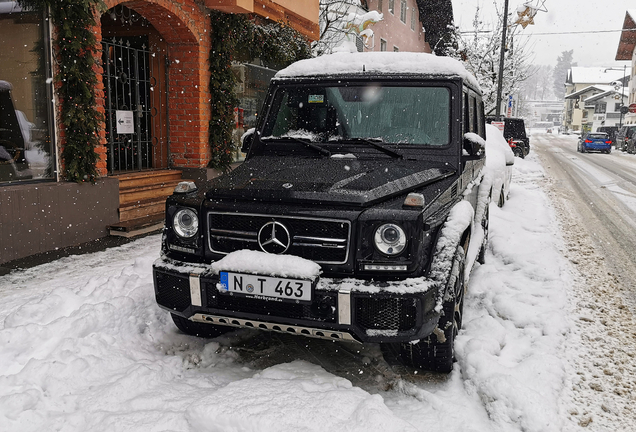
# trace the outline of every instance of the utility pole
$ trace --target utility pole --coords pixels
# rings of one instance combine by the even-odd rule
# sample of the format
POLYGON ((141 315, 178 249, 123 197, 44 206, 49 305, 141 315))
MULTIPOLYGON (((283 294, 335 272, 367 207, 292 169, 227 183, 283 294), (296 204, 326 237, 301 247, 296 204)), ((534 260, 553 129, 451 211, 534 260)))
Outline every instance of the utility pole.
POLYGON ((625 105, 624 104, 624 93, 626 74, 626 65, 624 65, 624 71, 623 80, 621 83, 621 104, 619 122, 619 129, 622 128, 622 124, 624 112, 625 105))
POLYGON ((504 59, 506 44, 507 23, 508 7, 508 0, 505 0, 504 5, 503 23, 502 38, 500 54, 499 70, 498 77, 497 91, 496 106, 496 116, 499 117, 501 116, 502 90, 504 67, 504 59))

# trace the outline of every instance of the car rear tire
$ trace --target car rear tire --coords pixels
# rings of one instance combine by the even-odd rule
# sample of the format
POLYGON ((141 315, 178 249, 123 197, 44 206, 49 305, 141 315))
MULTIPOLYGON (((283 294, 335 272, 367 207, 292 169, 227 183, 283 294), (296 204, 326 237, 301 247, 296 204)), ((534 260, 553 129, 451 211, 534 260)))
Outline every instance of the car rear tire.
POLYGON ((182 332, 189 335, 204 338, 213 338, 221 335, 231 330, 231 327, 221 326, 191 321, 178 315, 171 313, 172 320, 178 329, 182 332))
POLYGON ((465 287, 464 286, 464 278, 465 256, 464 249, 460 246, 455 258, 449 282, 453 298, 443 301, 443 313, 433 333, 426 338, 415 342, 381 344, 381 348, 387 361, 397 360, 401 364, 415 369, 446 373, 451 373, 455 359, 454 341, 462 325, 465 287))

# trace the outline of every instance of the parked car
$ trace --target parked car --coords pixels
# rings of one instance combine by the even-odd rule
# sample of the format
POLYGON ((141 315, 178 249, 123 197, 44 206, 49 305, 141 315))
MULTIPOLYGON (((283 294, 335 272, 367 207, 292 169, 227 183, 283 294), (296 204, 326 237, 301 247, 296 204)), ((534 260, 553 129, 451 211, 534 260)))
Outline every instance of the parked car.
POLYGON ((616 135, 616 148, 620 150, 625 151, 629 153, 636 153, 635 145, 636 137, 636 125, 623 125, 619 130, 616 135))
POLYGON ((504 122, 503 136, 507 141, 512 149, 515 156, 523 158, 529 154, 530 150, 530 140, 526 133, 525 123, 523 119, 519 118, 500 117, 490 116, 486 118, 487 123, 498 122, 504 122))
POLYGON ((167 200, 161 257, 153 265, 155 293, 158 305, 170 313, 177 327, 186 334, 215 336, 230 328, 248 328, 342 341, 380 343, 386 358, 415 368, 447 372, 453 368, 454 340, 462 324, 465 279, 470 271, 469 245, 482 259, 487 238, 489 185, 483 185, 485 125, 482 98, 477 81, 456 60, 419 53, 372 52, 328 55, 299 62, 277 73, 272 81, 255 131, 244 137, 245 163, 200 188, 192 182, 183 182, 167 200))
POLYGON ((486 176, 491 176, 492 192, 493 200, 497 199, 497 205, 502 208, 509 196, 512 177, 512 168, 514 164, 514 155, 512 149, 503 136, 502 132, 496 127, 490 124, 486 124, 486 131, 487 138, 486 145, 486 176))
POLYGON ((612 143, 612 145, 616 145, 616 135, 619 129, 618 126, 602 126, 597 128, 596 132, 603 133, 601 132, 607 133, 609 138, 612 143))
POLYGON ((592 151, 596 151, 606 153, 608 154, 611 153, 611 141, 607 133, 588 133, 585 135, 580 137, 578 143, 577 147, 577 151, 584 153, 592 151))

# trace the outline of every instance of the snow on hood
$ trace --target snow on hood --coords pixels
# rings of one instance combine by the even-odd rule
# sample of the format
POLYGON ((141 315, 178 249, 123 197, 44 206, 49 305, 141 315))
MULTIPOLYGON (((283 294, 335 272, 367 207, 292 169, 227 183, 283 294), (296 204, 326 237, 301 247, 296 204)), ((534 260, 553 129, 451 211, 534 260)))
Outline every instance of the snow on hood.
POLYGON ((351 74, 361 75, 370 74, 421 74, 435 76, 456 76, 460 77, 475 87, 479 88, 477 80, 464 67, 459 61, 448 57, 440 57, 426 53, 398 52, 366 52, 362 53, 336 53, 299 61, 276 73, 275 78, 308 77, 313 76, 351 74))
POLYGON ((273 255, 258 251, 244 250, 238 250, 227 255, 222 259, 213 263, 210 267, 216 273, 223 271, 232 271, 241 273, 270 275, 285 278, 314 279, 319 276, 321 269, 319 265, 312 261, 300 257, 289 255, 273 255))

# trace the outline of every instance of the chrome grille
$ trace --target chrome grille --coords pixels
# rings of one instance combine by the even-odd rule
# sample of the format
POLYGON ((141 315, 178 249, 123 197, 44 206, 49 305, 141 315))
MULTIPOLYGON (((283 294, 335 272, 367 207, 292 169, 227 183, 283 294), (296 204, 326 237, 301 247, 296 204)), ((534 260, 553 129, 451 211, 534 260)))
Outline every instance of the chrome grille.
POLYGON ((347 261, 350 241, 351 223, 346 220, 249 214, 211 212, 208 215, 208 243, 211 251, 215 253, 226 254, 240 249, 261 250, 258 241, 258 233, 263 226, 269 222, 276 221, 284 225, 288 230, 291 237, 291 245, 285 253, 302 257, 322 264, 343 264, 347 261))

